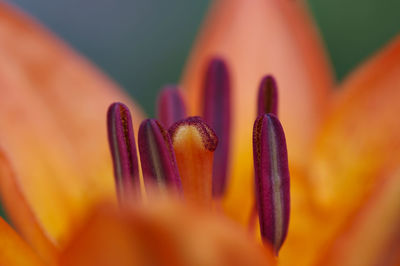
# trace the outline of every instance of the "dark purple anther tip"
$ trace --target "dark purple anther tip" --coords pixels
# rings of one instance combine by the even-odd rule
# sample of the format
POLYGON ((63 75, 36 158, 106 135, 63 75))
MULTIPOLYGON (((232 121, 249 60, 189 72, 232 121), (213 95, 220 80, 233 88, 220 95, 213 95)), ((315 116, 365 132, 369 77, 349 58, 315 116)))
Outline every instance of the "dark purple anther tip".
POLYGON ((214 197, 221 197, 225 191, 227 179, 227 170, 229 157, 231 113, 231 93, 229 73, 225 61, 219 58, 215 58, 209 63, 205 78, 204 93, 203 118, 214 130, 219 140, 219 144, 214 154, 213 178, 212 187, 214 197))
POLYGON ((130 111, 127 106, 121 103, 114 103, 109 107, 107 116, 108 138, 113 162, 115 179, 118 197, 120 201, 128 196, 127 194, 134 192, 134 193, 138 192, 140 188, 139 181, 139 174, 135 140, 130 111))
POLYGON ((257 110, 257 116, 269 113, 271 113, 277 116, 278 108, 278 91, 276 81, 273 76, 269 75, 266 75, 262 80, 259 87, 257 103, 258 103, 257 110))
POLYGON ((167 128, 168 128, 177 121, 186 118, 186 110, 184 102, 181 94, 177 87, 170 85, 172 86, 167 86, 163 88, 159 95, 158 99, 157 110, 157 116, 160 122, 167 128))
POLYGON ((270 243, 273 247, 277 255, 286 237, 289 223, 290 203, 290 179, 289 175, 286 143, 283 129, 277 117, 272 114, 265 114, 258 117, 254 123, 253 136, 253 152, 255 175, 255 179, 256 199, 259 217, 261 235, 264 241, 270 243))
POLYGON ((166 185, 179 191, 181 191, 181 183, 177 166, 175 155, 169 134, 167 130, 165 130, 159 122, 153 119, 147 119, 141 123, 138 136, 139 141, 138 143, 140 155, 143 177, 146 186, 151 186, 156 184, 160 187, 166 186, 166 185))

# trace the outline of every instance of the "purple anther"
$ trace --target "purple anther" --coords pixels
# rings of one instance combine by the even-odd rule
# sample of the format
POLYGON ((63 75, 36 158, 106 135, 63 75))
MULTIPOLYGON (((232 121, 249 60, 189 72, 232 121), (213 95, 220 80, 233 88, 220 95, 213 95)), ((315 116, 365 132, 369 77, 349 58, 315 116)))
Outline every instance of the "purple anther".
POLYGON ((169 128, 172 124, 179 120, 186 118, 186 110, 184 102, 181 94, 176 86, 165 86, 162 90, 159 95, 158 99, 157 110, 157 115, 158 119, 165 128, 169 128))
POLYGON ((135 140, 130 111, 127 106, 121 103, 114 103, 109 106, 107 117, 108 136, 110 148, 112 156, 117 194, 120 201, 128 196, 127 194, 140 191, 139 178, 138 161, 137 157, 135 140))
POLYGON ((227 65, 221 58, 215 58, 209 63, 205 78, 203 99, 204 103, 203 108, 203 117, 206 123, 212 128, 213 128, 219 140, 219 144, 214 154, 213 176, 212 189, 214 197, 221 197, 225 191, 227 180, 227 170, 230 151, 230 135, 231 113, 231 91, 230 80, 227 65))
POLYGON ((277 117, 272 114, 265 114, 258 117, 254 123, 253 136, 253 151, 255 175, 255 181, 256 199, 259 217, 261 235, 264 241, 270 243, 273 247, 276 254, 277 255, 286 237, 288 229, 290 209, 290 179, 289 175, 287 151, 285 137, 283 129, 277 117))
POLYGON ((168 186, 181 192, 181 183, 178 170, 174 151, 172 146, 171 139, 167 130, 166 131, 157 120, 151 119, 146 119, 140 125, 138 137, 138 143, 142 170, 144 181, 146 186, 151 186, 155 184, 160 187, 168 186))
POLYGON ((277 85, 276 81, 273 76, 269 75, 267 75, 261 81, 258 93, 257 106, 257 116, 269 113, 271 113, 277 116, 278 108, 278 92, 277 85))

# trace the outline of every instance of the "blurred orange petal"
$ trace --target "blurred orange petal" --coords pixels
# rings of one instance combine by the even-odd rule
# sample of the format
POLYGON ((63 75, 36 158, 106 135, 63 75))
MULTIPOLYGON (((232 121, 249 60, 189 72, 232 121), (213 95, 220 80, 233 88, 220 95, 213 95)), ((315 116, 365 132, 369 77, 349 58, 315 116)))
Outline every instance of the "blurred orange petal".
MULTIPOLYGON (((395 114, 399 112, 399 106, 396 102, 400 95, 399 81, 400 73, 400 38, 398 38, 385 49, 356 71, 340 88, 335 103, 323 124, 321 132, 317 139, 315 152, 309 164, 309 168, 302 172, 300 168, 293 168, 291 174, 293 183, 291 191, 292 195, 292 202, 291 217, 288 238, 282 250, 280 264, 285 265, 309 265, 316 261, 329 243, 338 235, 342 234, 342 229, 356 210, 367 204, 366 197, 376 185, 380 183, 389 169, 398 164, 398 154, 400 146, 399 135, 400 126, 395 114)), ((339 240, 337 245, 342 245, 339 240)), ((331 259, 336 255, 332 254, 331 259)))
MULTIPOLYGON (((57 243, 62 242, 67 230, 76 222, 88 206, 104 196, 114 196, 114 185, 106 134, 105 117, 108 106, 111 102, 127 98, 117 87, 94 68, 87 61, 76 54, 32 20, 2 2, 0 6, 0 86, 1 90, 0 105, 0 144, 9 158, 16 171, 15 185, 20 187, 21 197, 25 197, 26 201, 16 201, 6 200, 7 209, 12 210, 28 205, 39 222, 57 243)), ((141 110, 133 107, 134 123, 138 123, 142 116, 141 110)), ((15 221, 20 216, 10 213, 10 218, 15 221)), ((16 225, 28 222, 14 221, 16 225)))
POLYGON ((233 265, 275 265, 275 259, 270 251, 259 245, 237 225, 218 215, 191 207, 185 206, 181 203, 173 203, 165 201, 152 203, 143 207, 136 207, 133 212, 121 213, 109 206, 99 209, 82 229, 75 236, 67 247, 61 257, 61 265, 139 265, 233 265))
MULTIPOLYGON (((366 197, 382 183, 388 170, 399 164, 400 140, 400 125, 395 114, 400 112, 398 101, 400 97, 400 38, 396 38, 392 43, 352 74, 343 84, 339 90, 336 100, 331 111, 324 122, 320 134, 317 139, 312 161, 306 175, 309 181, 309 187, 308 194, 312 196, 313 205, 309 205, 313 211, 303 213, 301 218, 293 208, 293 217, 286 247, 288 252, 292 254, 302 246, 300 242, 294 240, 305 239, 308 248, 304 250, 303 257, 309 257, 309 261, 315 260, 334 237, 340 234, 346 223, 359 223, 359 221, 349 221, 356 210, 370 204, 366 197), (319 233, 309 236, 317 227, 319 233)), ((369 232, 370 235, 365 237, 373 237, 374 232, 369 232)), ((333 245, 342 245, 339 240, 333 245)), ((375 219, 386 219, 379 216, 375 219)))
POLYGON ((37 266, 46 265, 40 259, 22 239, 18 235, 0 216, 0 264, 10 266, 18 266, 22 265, 27 266, 37 266))
POLYGON ((299 266, 305 266, 312 265, 312 263, 321 251, 321 244, 326 238, 326 231, 330 232, 329 219, 321 215, 321 211, 317 207, 311 196, 313 192, 312 188, 308 182, 306 173, 297 168, 291 170, 291 184, 291 208, 289 225, 287 238, 279 254, 279 264, 282 266, 290 266, 294 265, 299 266))
POLYGON ((233 95, 233 123, 231 144, 234 151, 231 163, 232 184, 227 193, 231 199, 228 203, 228 209, 240 210, 241 214, 235 214, 240 221, 245 222, 251 206, 252 172, 251 133, 256 114, 256 101, 258 85, 264 75, 270 73, 276 77, 279 89, 279 116, 284 126, 288 142, 289 160, 295 165, 304 163, 307 157, 304 152, 313 136, 315 128, 325 107, 328 103, 329 91, 332 86, 331 70, 327 62, 316 31, 302 6, 298 1, 265 0, 219 0, 213 5, 190 59, 183 77, 183 87, 187 93, 192 113, 199 114, 201 86, 203 85, 203 76, 208 60, 216 55, 226 59, 232 73, 233 95))
POLYGON ((8 160, 1 150, 0 152, 0 189, 1 203, 6 207, 6 211, 13 219, 14 225, 24 237, 27 243, 31 245, 36 252, 45 260, 48 262, 54 261, 56 252, 56 248, 50 240, 41 225, 37 220, 26 200, 22 194, 20 189, 16 182, 17 179, 13 170, 8 160), (14 206, 14 209, 9 207, 14 206))
POLYGON ((400 162, 400 127, 399 118, 396 114, 400 113, 400 37, 397 37, 383 50, 351 75, 339 90, 339 94, 333 110, 326 120, 318 139, 313 163, 311 165, 311 180, 315 186, 316 200, 329 211, 337 211, 341 213, 346 210, 350 210, 359 205, 361 199, 376 183, 387 165, 400 162))
POLYGON ((399 258, 400 244, 400 170, 397 166, 394 171, 389 174, 382 175, 382 179, 367 198, 366 202, 352 215, 350 220, 337 235, 324 253, 319 264, 322 265, 341 265, 345 266, 356 265, 399 265, 399 258))

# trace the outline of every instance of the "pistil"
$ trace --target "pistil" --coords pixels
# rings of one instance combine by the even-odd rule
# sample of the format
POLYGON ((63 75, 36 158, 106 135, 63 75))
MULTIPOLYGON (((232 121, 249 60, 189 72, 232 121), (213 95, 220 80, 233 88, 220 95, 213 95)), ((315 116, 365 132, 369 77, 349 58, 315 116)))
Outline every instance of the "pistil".
POLYGON ((181 178, 183 190, 186 199, 204 205, 210 205, 212 198, 212 175, 214 152, 218 143, 218 138, 212 129, 199 117, 190 117, 174 124, 169 131, 176 157, 178 167, 181 178))

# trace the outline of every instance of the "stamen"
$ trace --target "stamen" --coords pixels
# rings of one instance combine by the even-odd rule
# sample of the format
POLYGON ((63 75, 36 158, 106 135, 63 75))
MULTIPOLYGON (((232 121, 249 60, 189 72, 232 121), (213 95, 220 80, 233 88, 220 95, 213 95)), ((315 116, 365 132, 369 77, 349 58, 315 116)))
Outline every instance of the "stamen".
POLYGON ((155 182, 160 187, 164 187, 167 185, 181 192, 181 183, 177 166, 175 156, 170 137, 167 131, 163 128, 159 122, 153 119, 147 119, 141 123, 138 136, 139 140, 138 144, 139 148, 143 177, 146 187, 153 187, 155 182))
POLYGON ((219 139, 219 144, 214 156, 213 176, 212 189, 214 197, 219 197, 223 195, 226 187, 227 171, 230 142, 230 125, 231 121, 230 98, 230 82, 228 70, 225 62, 221 59, 215 58, 209 64, 205 79, 204 90, 204 95, 203 118, 214 130, 219 139))
POLYGON ((260 84, 258 95, 258 100, 257 113, 258 117, 260 115, 271 113, 277 116, 278 108, 278 91, 276 82, 273 76, 269 75, 266 75, 262 80, 260 84))
POLYGON ((131 197, 133 192, 135 194, 140 192, 140 186, 138 164, 135 141, 130 111, 127 106, 121 103, 114 103, 109 106, 107 117, 107 122, 109 143, 113 161, 115 178, 117 193, 120 202, 124 201, 131 197))
POLYGON ((204 122, 198 117, 190 117, 174 124, 169 131, 176 157, 178 167, 182 182, 182 185, 185 196, 185 198, 193 201, 197 203, 208 205, 211 204, 212 194, 212 171, 214 152, 218 143, 218 139, 213 130, 204 122))
POLYGON ((253 151, 255 174, 256 199, 259 217, 261 236, 262 234, 263 241, 271 243, 277 255, 286 237, 288 228, 290 207, 290 185, 286 143, 283 129, 278 119, 272 114, 266 114, 258 117, 254 123, 253 136, 253 151))
POLYGON ((174 123, 186 117, 186 108, 182 97, 177 87, 173 86, 168 86, 162 89, 159 95, 157 109, 157 116, 160 122, 167 128, 168 128, 174 123))

